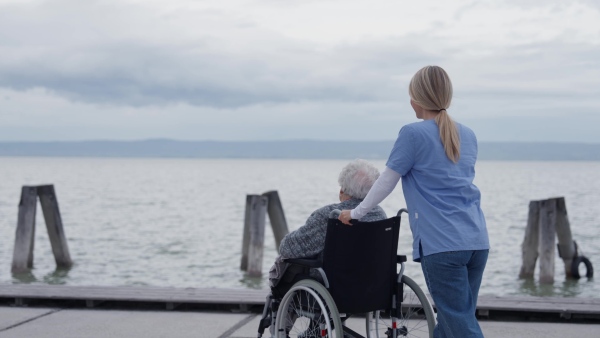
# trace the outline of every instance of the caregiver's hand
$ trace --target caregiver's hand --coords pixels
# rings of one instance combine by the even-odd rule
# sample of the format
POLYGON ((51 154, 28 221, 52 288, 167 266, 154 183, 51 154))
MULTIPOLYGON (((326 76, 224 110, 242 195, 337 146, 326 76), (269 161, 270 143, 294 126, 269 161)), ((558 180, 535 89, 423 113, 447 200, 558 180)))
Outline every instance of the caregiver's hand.
POLYGON ((338 218, 341 222, 348 225, 353 225, 350 223, 351 217, 351 210, 342 210, 340 215, 338 218))

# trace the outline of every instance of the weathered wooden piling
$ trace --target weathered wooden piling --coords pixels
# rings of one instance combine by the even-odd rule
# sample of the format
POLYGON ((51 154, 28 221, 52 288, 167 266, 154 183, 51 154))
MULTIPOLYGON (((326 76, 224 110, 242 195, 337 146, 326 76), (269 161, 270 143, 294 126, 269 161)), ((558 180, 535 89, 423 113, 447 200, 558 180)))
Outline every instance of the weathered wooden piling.
POLYGON ((39 186, 37 190, 48 233, 56 263, 58 268, 69 268, 72 266, 72 262, 68 248, 66 237, 64 231, 58 203, 53 185, 46 185, 42 186, 39 186))
POLYGON ((572 272, 572 267, 573 259, 577 257, 576 245, 572 238, 572 235, 567 214, 565 198, 561 197, 556 200, 557 215, 556 216, 556 229, 558 241, 558 248, 559 256, 563 259, 565 270, 565 275, 568 277, 573 277, 572 272))
POLYGON ((37 197, 37 187, 23 186, 20 200, 18 208, 18 218, 13 255, 12 270, 13 273, 22 273, 27 271, 33 267, 33 255, 34 247, 35 225, 36 207, 37 197))
POLYGON ((539 231, 539 201, 531 201, 529 205, 529 213, 528 220, 525 232, 525 237, 522 246, 522 258, 523 262, 519 276, 521 278, 533 278, 538 255, 539 231))
POLYGON ((539 215, 539 241, 538 245, 539 259, 539 279, 540 283, 554 283, 555 259, 556 227, 556 199, 541 200, 539 215))
POLYGON ((246 195, 246 204, 242 245, 242 255, 240 269, 247 272, 249 276, 258 277, 262 275, 262 265, 264 244, 265 226, 266 215, 268 210, 271 226, 273 230, 277 249, 283 238, 288 232, 287 224, 284 214, 282 205, 277 191, 270 191, 260 195, 246 195))
POLYGON ((267 210, 268 212, 269 218, 273 231, 277 250, 278 250, 282 239, 287 235, 289 231, 288 228, 283 209, 282 204, 277 191, 271 191, 261 194, 268 198, 268 206, 267 210))
POLYGON ((262 266, 264 242, 264 234, 267 205, 268 201, 267 197, 259 195, 247 195, 243 245, 241 269, 247 271, 249 276, 258 277, 262 275, 262 266))
POLYGON ((242 271, 246 271, 248 268, 248 254, 250 242, 250 221, 252 206, 252 195, 247 195, 246 198, 245 210, 244 225, 242 244, 242 254, 240 268, 242 271))
POLYGON ((19 206, 19 210, 13 255, 12 273, 22 273, 27 271, 33 267, 33 254, 35 235, 35 216, 36 218, 37 197, 39 196, 54 256, 58 267, 61 268, 70 268, 72 264, 64 231, 54 187, 53 185, 44 185, 40 186, 23 186, 19 206))
POLYGON ((526 227, 524 240, 522 244, 522 254, 523 262, 519 276, 521 278, 533 278, 536 262, 539 257, 539 283, 554 283, 555 249, 556 238, 558 238, 557 248, 565 266, 565 273, 567 278, 579 278, 579 273, 575 277, 572 269, 576 269, 582 260, 588 270, 588 277, 593 276, 593 269, 587 258, 578 256, 576 243, 573 241, 570 226, 567 215, 565 197, 560 197, 530 202, 528 222, 526 227))

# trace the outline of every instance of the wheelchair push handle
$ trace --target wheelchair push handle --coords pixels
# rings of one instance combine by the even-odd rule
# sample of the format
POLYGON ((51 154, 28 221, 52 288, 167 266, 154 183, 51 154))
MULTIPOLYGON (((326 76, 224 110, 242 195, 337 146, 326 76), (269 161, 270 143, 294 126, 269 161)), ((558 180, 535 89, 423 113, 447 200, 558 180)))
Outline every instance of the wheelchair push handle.
POLYGON ((341 210, 337 209, 335 209, 330 212, 329 217, 331 219, 338 219, 341 213, 341 210))
POLYGON ((399 216, 400 218, 402 213, 407 213, 408 215, 408 210, 405 208, 403 208, 399 210, 397 214, 398 218, 399 216))
MULTIPOLYGON (((341 213, 341 210, 337 209, 335 209, 330 212, 329 217, 331 219, 338 219, 341 213)), ((358 223, 358 220, 354 219, 351 219, 350 222, 351 224, 355 224, 358 223)))
MULTIPOLYGON (((330 212, 329 217, 331 219, 338 219, 341 213, 341 210, 337 209, 335 209, 330 212)), ((401 217, 402 212, 403 213, 407 213, 408 215, 408 210, 405 208, 403 208, 399 210, 397 214, 397 217, 401 217)), ((355 224, 359 222, 359 221, 355 219, 351 219, 350 222, 351 224, 355 224)))

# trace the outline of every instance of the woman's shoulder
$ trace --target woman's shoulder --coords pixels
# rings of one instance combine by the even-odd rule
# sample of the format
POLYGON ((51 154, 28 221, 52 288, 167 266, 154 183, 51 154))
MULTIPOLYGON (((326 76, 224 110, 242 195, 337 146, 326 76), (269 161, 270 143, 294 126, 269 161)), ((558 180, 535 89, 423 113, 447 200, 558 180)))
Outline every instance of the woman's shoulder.
POLYGON ((421 140, 425 138, 433 138, 437 139, 439 136, 439 130, 437 125, 434 120, 426 120, 410 123, 405 125, 401 128, 400 133, 406 134, 408 138, 414 142, 418 142, 415 140, 421 140))
POLYGON ((459 132, 461 136, 462 137, 466 136, 471 138, 476 139, 476 136, 473 130, 465 125, 457 122, 455 122, 459 130, 459 132))
POLYGON ((423 121, 418 121, 406 124, 401 128, 405 129, 404 128, 411 130, 417 130, 430 129, 433 127, 437 127, 437 125, 434 120, 421 120, 423 121))

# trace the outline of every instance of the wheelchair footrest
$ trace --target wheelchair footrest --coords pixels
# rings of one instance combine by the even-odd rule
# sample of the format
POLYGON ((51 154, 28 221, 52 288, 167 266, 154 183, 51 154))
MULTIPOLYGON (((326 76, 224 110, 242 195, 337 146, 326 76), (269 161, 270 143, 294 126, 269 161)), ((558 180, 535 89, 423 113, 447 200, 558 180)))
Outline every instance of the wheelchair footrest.
POLYGON ((263 334, 265 329, 271 326, 271 317, 260 319, 258 332, 261 334, 263 334))

